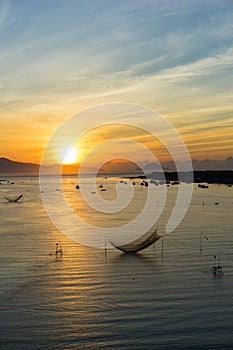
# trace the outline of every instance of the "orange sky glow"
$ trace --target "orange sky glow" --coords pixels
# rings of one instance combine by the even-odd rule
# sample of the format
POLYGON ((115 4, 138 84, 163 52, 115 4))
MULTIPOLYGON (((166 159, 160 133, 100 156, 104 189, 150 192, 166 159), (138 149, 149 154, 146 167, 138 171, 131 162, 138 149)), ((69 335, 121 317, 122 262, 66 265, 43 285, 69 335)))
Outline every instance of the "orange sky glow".
MULTIPOLYGON (((72 6, 67 7, 61 1, 55 8, 47 1, 36 11, 22 3, 5 1, 2 5, 4 9, 0 18, 1 66, 0 99, 1 157, 6 157, 16 161, 40 163, 43 152, 50 138, 58 127, 71 116, 95 105, 117 102, 138 104, 156 111, 169 121, 180 134, 186 145, 192 158, 200 159, 225 159, 233 154, 232 140, 233 130, 233 49, 232 22, 228 16, 230 8, 225 4, 207 4, 204 13, 201 6, 194 2, 186 9, 186 4, 172 3, 166 11, 161 2, 133 2, 126 6, 110 3, 100 10, 94 1, 92 11, 85 5, 80 9, 80 2, 72 2, 72 6)), ((161 143, 150 135, 136 130, 116 129, 115 125, 90 131, 83 135, 66 158, 65 163, 80 163, 90 149, 107 139, 122 137, 130 138, 139 142, 150 149, 162 161, 169 161, 169 153, 161 143)), ((64 145, 60 144, 54 152, 55 156, 50 158, 51 164, 64 161, 64 145)), ((80 120, 80 126, 85 125, 85 120, 80 120)), ((101 159, 101 154, 96 153, 95 157, 101 159)))

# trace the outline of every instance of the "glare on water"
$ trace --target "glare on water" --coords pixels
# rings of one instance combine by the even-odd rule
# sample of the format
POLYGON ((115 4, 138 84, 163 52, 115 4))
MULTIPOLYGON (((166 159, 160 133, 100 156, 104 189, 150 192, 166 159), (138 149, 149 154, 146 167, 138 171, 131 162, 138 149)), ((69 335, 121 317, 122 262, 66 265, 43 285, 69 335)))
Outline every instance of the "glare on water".
MULTIPOLYGON (((13 179, 14 184, 2 183, 0 190, 1 199, 0 206, 1 225, 0 230, 0 298, 1 308, 0 325, 1 333, 0 348, 5 349, 151 349, 220 349, 230 348, 233 342, 232 298, 233 280, 232 228, 233 188, 222 185, 212 185, 207 189, 200 189, 195 185, 191 204, 183 221, 172 234, 166 235, 153 246, 137 254, 123 254, 115 249, 103 250, 81 245, 72 241, 56 228, 47 216, 41 201, 37 177, 18 177, 13 179), (212 262, 214 254, 221 258, 224 275, 214 277, 212 273, 212 262), (17 203, 7 203, 3 198, 3 194, 16 192, 23 193, 23 198, 17 203), (63 256, 55 256, 56 242, 62 243, 63 256)), ((135 218, 143 207, 147 196, 147 189, 138 181, 134 187, 134 196, 131 204, 123 211, 117 214, 109 214, 97 213, 82 200, 80 191, 76 190, 77 180, 73 177, 64 177, 63 187, 67 201, 75 215, 95 226, 114 227, 135 218)), ((118 179, 108 178, 100 178, 95 191, 109 201, 116 198, 115 184, 118 179), (106 191, 100 191, 99 186, 102 182, 106 191)), ((160 234, 172 209, 176 197, 178 186, 169 186, 166 205, 157 223, 160 234)), ((62 195, 53 184, 53 178, 48 176, 48 183, 44 191, 53 191, 59 211, 59 197, 62 195)), ((126 192, 129 185, 123 183, 126 192)))

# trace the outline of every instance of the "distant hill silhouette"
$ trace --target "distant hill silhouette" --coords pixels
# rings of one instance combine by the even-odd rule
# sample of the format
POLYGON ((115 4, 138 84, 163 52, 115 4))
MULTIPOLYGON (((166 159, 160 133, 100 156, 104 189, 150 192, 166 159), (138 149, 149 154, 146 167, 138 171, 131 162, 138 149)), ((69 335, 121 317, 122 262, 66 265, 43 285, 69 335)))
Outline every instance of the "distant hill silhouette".
POLYGON ((99 171, 99 173, 108 174, 121 174, 134 173, 141 174, 142 172, 141 168, 136 164, 130 161, 123 159, 119 158, 119 159, 110 160, 103 165, 99 171))
MULTIPOLYGON (((0 174, 22 174, 39 175, 39 173, 40 165, 38 164, 33 163, 17 162, 4 157, 3 157, 1 158, 0 159, 0 174)), ((64 174, 77 174, 79 169, 78 165, 63 165, 62 172, 64 174)), ((45 168, 45 172, 50 175, 54 174, 58 174, 60 171, 60 165, 54 164, 55 165, 47 166, 45 168)), ((95 170, 95 168, 87 167, 83 170, 87 173, 93 173, 95 170)))
MULTIPOLYGON (((223 160, 214 160, 206 159, 202 160, 192 159, 193 170, 233 170, 233 157, 229 157, 223 160)), ((164 170, 167 171, 175 171, 176 169, 174 162, 166 162, 162 164, 164 170)), ((180 162, 181 167, 181 169, 183 165, 185 169, 185 163, 180 162)))
POLYGON ((39 166, 38 164, 30 163, 16 162, 11 160, 7 158, 2 157, 1 159, 0 157, 0 173, 4 174, 5 173, 10 173, 8 174, 15 173, 23 173, 38 174, 39 172, 39 166))
MULTIPOLYGON (((103 165, 99 171, 100 174, 124 174, 128 173, 137 174, 142 172, 142 167, 147 175, 153 172, 161 171, 160 165, 154 162, 146 161, 139 162, 136 164, 127 160, 119 158, 107 162, 103 165)), ((39 164, 31 163, 19 162, 13 161, 7 158, 3 157, 0 160, 0 173, 3 174, 9 173, 10 174, 31 174, 38 175, 40 166, 39 164)), ((211 160, 207 159, 203 160, 192 159, 193 166, 194 171, 202 170, 204 171, 211 170, 233 170, 233 157, 229 157, 224 160, 211 160)), ((78 170, 78 165, 63 165, 63 174, 77 174, 78 170)), ((161 164, 162 169, 166 172, 172 172, 176 171, 174 162, 166 162, 161 164)), ((58 165, 54 165, 46 167, 46 171, 50 174, 56 174, 61 167, 58 165)), ((94 173, 94 168, 88 167, 85 169, 86 173, 94 173)), ((180 162, 181 167, 182 169, 182 162, 180 162)))

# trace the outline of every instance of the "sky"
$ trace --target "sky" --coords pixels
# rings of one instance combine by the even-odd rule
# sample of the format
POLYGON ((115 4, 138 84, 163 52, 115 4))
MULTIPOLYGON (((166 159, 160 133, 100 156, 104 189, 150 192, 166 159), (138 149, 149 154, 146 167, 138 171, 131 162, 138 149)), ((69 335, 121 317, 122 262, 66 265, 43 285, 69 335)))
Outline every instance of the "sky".
MULTIPOLYGON (((59 126, 71 116, 87 108, 104 103, 120 102, 138 104, 156 111, 169 121, 180 134, 185 143, 192 159, 224 159, 233 155, 232 143, 233 127, 233 0, 117 0, 19 0, 0 0, 0 102, 1 156, 18 161, 39 163, 44 149, 50 137, 59 126)), ((89 136, 85 135, 81 148, 85 149, 92 144, 93 131, 89 136)), ((102 138, 100 129, 95 135, 94 140, 102 138)), ((145 135, 146 143, 149 138, 145 135)))

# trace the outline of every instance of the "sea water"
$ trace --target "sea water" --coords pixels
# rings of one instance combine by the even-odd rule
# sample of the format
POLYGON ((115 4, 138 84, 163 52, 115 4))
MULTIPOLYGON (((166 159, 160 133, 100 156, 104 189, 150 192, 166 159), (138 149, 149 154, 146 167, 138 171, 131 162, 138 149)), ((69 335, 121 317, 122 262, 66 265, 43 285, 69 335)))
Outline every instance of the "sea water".
MULTIPOLYGON (((97 249, 74 242, 59 231, 49 218, 42 203, 38 177, 4 177, 0 187, 0 303, 1 307, 0 320, 0 349, 29 349, 132 349, 232 349, 233 345, 233 234, 232 230, 233 188, 223 185, 210 185, 208 189, 201 189, 195 184, 191 203, 182 222, 172 234, 166 235, 153 246, 136 254, 124 254, 115 249, 97 249), (214 255, 220 257, 224 275, 214 276, 211 269, 214 255), (18 203, 7 203, 3 196, 10 193, 22 193, 23 197, 18 203), (62 245, 63 255, 55 255, 55 246, 58 241, 62 245)), ((77 181, 74 177, 64 177, 63 188, 68 202, 74 212, 93 225, 102 225, 111 226, 111 220, 114 225, 120 225, 121 221, 132 220, 141 209, 145 198, 146 188, 140 185, 140 181, 136 181, 134 203, 126 212, 106 218, 104 213, 96 213, 82 201, 80 192, 75 188, 77 181)), ((116 181, 120 179, 104 178, 99 180, 107 190, 101 194, 108 201, 114 197, 116 181)), ((53 191, 58 208, 61 194, 52 177, 48 177, 47 185, 42 191, 53 191)), ((169 200, 165 205, 169 208, 173 207, 179 185, 167 187, 169 200)), ((166 212, 159 225, 166 221, 166 212)), ((125 188, 126 192, 129 180, 126 180, 125 188)))

